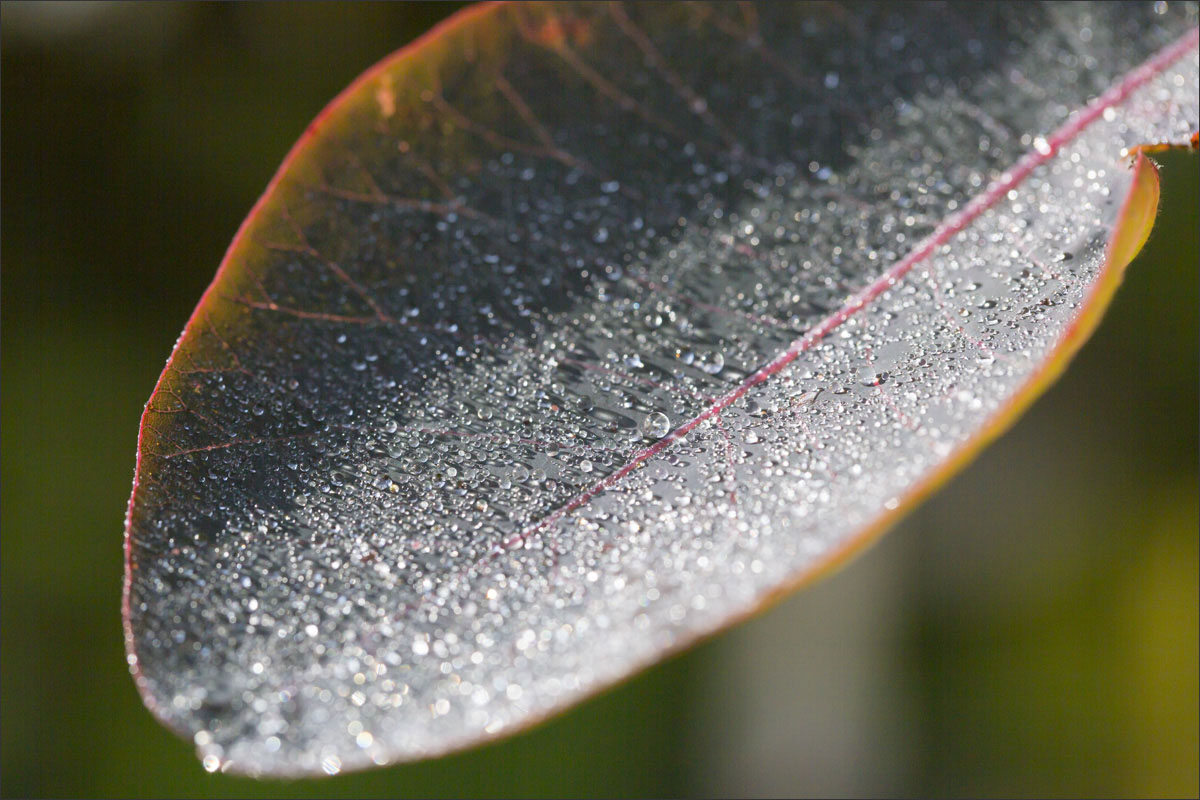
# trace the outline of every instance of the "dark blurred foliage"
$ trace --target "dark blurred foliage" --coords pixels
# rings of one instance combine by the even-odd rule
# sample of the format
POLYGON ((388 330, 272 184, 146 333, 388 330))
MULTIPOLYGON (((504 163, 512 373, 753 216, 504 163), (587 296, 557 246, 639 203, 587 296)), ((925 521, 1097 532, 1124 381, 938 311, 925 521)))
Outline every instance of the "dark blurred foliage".
POLYGON ((457 4, 46 6, 2 6, 2 410, 0 790, 6 796, 676 795, 680 794, 1197 795, 1198 351, 1197 159, 1184 154, 1163 157, 1163 216, 1102 326, 1060 383, 974 465, 851 566, 766 614, 522 736, 451 759, 317 781, 262 783, 203 773, 189 746, 160 727, 142 707, 125 667, 119 609, 122 570, 121 523, 130 486, 139 414, 174 340, 245 214, 307 122, 358 73, 454 10, 457 4))

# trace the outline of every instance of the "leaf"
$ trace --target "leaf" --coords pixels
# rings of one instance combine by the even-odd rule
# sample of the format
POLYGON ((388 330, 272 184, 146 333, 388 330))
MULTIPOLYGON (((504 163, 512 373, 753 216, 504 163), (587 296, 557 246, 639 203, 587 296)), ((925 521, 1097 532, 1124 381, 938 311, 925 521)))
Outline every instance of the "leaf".
POLYGON ((1197 29, 1192 5, 856 5, 489 5, 471 9, 363 74, 310 125, 242 227, 174 351, 145 411, 127 523, 126 628, 130 667, 147 705, 170 728, 195 741, 206 768, 279 775, 327 773, 438 755, 523 728, 744 617, 861 548, 1012 421, 1084 341, 1153 223, 1158 178, 1142 155, 1131 170, 1121 148, 1186 136, 1197 120, 1197 29))

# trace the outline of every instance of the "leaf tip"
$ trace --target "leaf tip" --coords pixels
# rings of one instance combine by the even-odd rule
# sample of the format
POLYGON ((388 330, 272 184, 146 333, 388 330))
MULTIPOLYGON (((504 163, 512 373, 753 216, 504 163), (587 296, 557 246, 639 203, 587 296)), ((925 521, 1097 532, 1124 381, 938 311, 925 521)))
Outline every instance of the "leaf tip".
POLYGON ((1152 160, 1139 151, 1133 165, 1133 179, 1116 221, 1108 246, 1107 261, 1110 268, 1122 269, 1129 264, 1142 248, 1148 238, 1156 217, 1160 198, 1160 185, 1157 168, 1152 160))

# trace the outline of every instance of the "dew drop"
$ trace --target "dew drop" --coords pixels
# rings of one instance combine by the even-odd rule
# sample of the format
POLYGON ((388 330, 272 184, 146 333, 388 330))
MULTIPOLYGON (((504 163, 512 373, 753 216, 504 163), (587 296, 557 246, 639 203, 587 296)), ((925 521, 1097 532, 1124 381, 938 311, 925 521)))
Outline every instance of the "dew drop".
POLYGON ((805 408, 813 405, 822 390, 817 389, 804 392, 796 397, 793 403, 797 408, 805 408))
POLYGON ((861 382, 863 386, 873 387, 882 385, 887 382, 889 376, 887 372, 879 372, 870 375, 863 380, 861 382))
POLYGON ((725 360, 723 355, 719 352, 713 352, 703 359, 699 366, 706 372, 711 375, 719 374, 725 366, 725 360))
POLYGON ((670 429, 670 421, 666 414, 659 412, 652 412, 644 418, 641 424, 640 429, 643 436, 648 439, 659 439, 667 435, 670 429))

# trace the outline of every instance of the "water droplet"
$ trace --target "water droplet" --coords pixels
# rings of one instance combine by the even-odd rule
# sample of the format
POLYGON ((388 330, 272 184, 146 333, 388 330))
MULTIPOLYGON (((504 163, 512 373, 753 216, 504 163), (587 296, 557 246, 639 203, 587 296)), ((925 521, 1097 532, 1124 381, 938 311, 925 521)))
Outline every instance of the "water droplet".
POLYGON ((887 382, 889 376, 887 372, 880 372, 871 374, 861 381, 862 385, 870 387, 879 386, 887 382))
POLYGON ((649 439, 659 439, 668 434, 670 430, 670 421, 666 414, 659 412, 652 412, 644 418, 641 424, 640 429, 643 436, 649 439))
POLYGON ((705 357, 699 364, 702 370, 711 375, 715 375, 721 372, 725 365, 725 359, 721 352, 713 352, 705 357))
POLYGON ((793 405, 798 408, 804 408, 812 406, 821 392, 821 388, 804 392, 795 398, 793 405))

